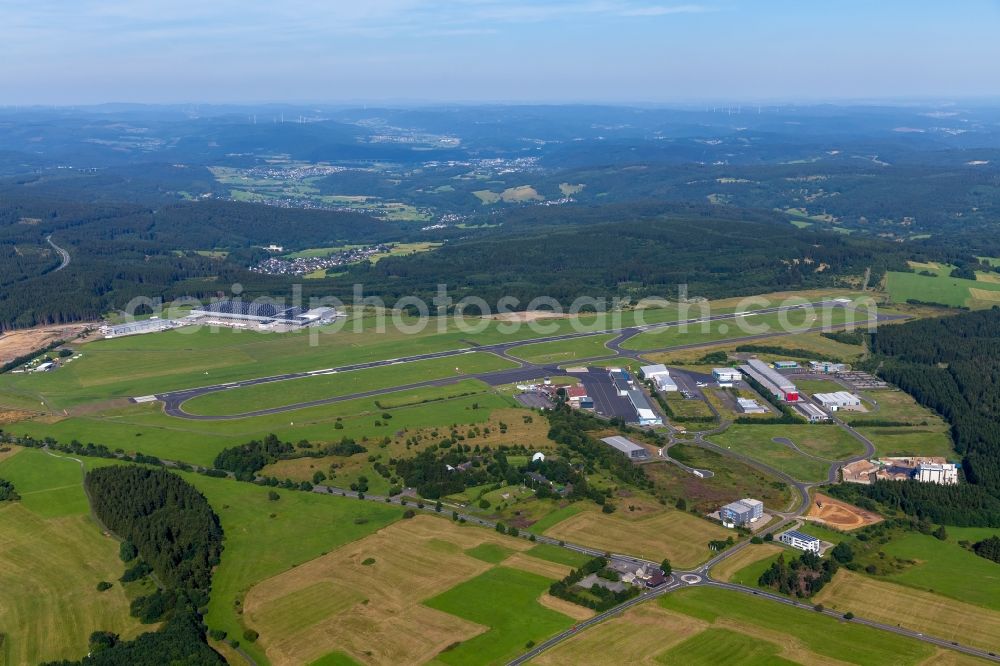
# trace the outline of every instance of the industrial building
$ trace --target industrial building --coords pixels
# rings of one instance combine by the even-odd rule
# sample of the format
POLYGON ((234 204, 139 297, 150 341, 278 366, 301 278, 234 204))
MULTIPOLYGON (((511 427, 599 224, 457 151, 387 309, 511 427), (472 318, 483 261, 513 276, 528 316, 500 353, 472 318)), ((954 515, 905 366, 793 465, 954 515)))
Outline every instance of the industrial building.
POLYGON ((643 392, 637 389, 627 391, 627 396, 638 416, 637 423, 641 426, 654 426, 663 424, 662 420, 655 412, 652 408, 643 392))
POLYGON ((847 366, 842 363, 836 363, 821 361, 810 361, 810 370, 818 373, 831 374, 843 372, 846 370, 847 366))
POLYGON ((722 507, 719 511, 720 521, 727 527, 744 526, 757 521, 763 516, 763 503, 755 499, 747 498, 733 502, 722 507))
POLYGON ((737 398, 737 403, 741 411, 746 414, 763 414, 768 412, 768 410, 753 399, 743 398, 737 398))
POLYGON ((782 543, 804 551, 810 551, 819 554, 821 547, 821 541, 817 538, 803 533, 796 530, 789 530, 778 535, 778 540, 782 543))
POLYGON ((330 322, 340 314, 334 308, 322 307, 307 310, 301 307, 287 307, 267 302, 245 301, 237 299, 215 301, 207 306, 193 309, 190 316, 209 318, 216 321, 234 324, 255 324, 259 326, 272 326, 277 325, 293 327, 299 327, 330 322))
POLYGON ((787 360, 785 361, 774 361, 773 365, 775 369, 795 369, 799 368, 799 363, 796 361, 787 360))
POLYGON ((914 477, 917 481, 945 485, 956 485, 958 482, 958 472, 957 465, 950 463, 941 463, 921 462, 917 467, 914 477))
POLYGON ((739 368, 742 373, 751 377, 765 389, 777 398, 789 402, 799 402, 799 393, 794 383, 759 359, 751 359, 739 368))
POLYGON ((601 439, 601 441, 618 450, 628 458, 633 461, 647 460, 650 456, 648 450, 636 443, 622 436, 612 436, 601 439))
POLYGON ((641 376, 648 381, 651 381, 656 389, 662 392, 670 392, 677 391, 678 387, 676 383, 670 376, 669 370, 662 364, 655 364, 657 365, 644 366, 640 368, 641 376))
POLYGON ((861 407, 861 401, 860 397, 847 391, 840 391, 831 393, 817 393, 812 396, 823 407, 829 410, 834 411, 841 409, 855 409, 861 407))
POLYGON ((818 407, 809 403, 803 402, 795 406, 799 413, 811 423, 823 422, 831 419, 828 414, 818 407))
POLYGON ((736 368, 713 368, 712 374, 716 381, 721 384, 731 384, 742 379, 741 373, 736 368))
POLYGON ((107 338, 114 338, 124 336, 158 332, 174 328, 182 325, 182 322, 170 319, 160 319, 156 317, 143 320, 128 322, 120 324, 102 326, 100 330, 103 335, 107 338))
POLYGON ((622 397, 626 397, 628 392, 634 388, 634 383, 629 373, 623 369, 617 368, 609 369, 609 374, 617 394, 622 397))

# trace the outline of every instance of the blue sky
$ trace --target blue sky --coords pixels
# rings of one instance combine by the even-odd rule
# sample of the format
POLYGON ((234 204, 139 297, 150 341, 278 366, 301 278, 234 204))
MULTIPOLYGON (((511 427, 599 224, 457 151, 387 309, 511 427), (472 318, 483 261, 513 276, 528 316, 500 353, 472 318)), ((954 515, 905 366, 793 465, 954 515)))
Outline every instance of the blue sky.
POLYGON ((112 101, 159 102, 232 102, 489 101, 662 103, 773 100, 788 101, 1000 97, 1000 0, 837 0, 708 0, 688 3, 657 0, 219 0, 0 0, 0 104, 76 104, 112 101))

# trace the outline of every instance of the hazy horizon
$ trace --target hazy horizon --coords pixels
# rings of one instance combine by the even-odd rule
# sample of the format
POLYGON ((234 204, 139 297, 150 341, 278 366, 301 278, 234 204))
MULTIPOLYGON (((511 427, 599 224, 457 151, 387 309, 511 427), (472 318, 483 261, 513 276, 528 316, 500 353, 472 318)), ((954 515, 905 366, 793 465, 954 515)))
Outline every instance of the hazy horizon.
POLYGON ((930 2, 882 2, 797 3, 772 0, 750 4, 723 0, 677 3, 642 0, 437 1, 425 0, 370 0, 362 6, 295 0, 276 6, 221 1, 210 3, 156 1, 140 6, 120 0, 89 0, 71 5, 43 0, 25 6, 3 1, 5 21, 0 31, 8 55, 0 65, 0 105, 90 105, 104 103, 185 104, 261 104, 266 102, 339 105, 380 104, 593 104, 679 106, 734 103, 822 103, 984 100, 1000 94, 1000 43, 994 37, 1000 13, 997 0, 976 0, 956 6, 930 2))

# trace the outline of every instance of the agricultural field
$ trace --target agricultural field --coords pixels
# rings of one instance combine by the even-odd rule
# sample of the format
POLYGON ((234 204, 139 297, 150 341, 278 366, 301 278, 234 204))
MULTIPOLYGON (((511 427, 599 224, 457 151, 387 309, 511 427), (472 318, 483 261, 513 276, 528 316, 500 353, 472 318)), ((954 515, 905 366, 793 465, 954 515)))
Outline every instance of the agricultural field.
POLYGON ((202 415, 227 415, 300 403, 327 398, 385 389, 433 380, 459 379, 467 375, 503 370, 517 367, 515 363, 489 353, 471 353, 457 356, 322 375, 317 375, 285 381, 278 384, 265 384, 216 392, 195 398, 185 403, 183 407, 187 413, 202 415))
POLYGON ((982 280, 973 280, 951 277, 950 272, 941 270, 937 276, 925 276, 918 273, 888 272, 886 278, 886 288, 893 302, 902 303, 911 299, 928 303, 935 303, 954 307, 987 308, 1000 303, 1000 283, 982 280))
POLYGON ((605 344, 615 338, 616 334, 605 335, 597 335, 563 341, 530 344, 516 347, 508 351, 511 356, 536 364, 561 364, 582 359, 591 359, 605 357, 615 354, 605 344))
MULTIPOLYGON (((269 489, 251 484, 193 474, 182 475, 204 494, 220 518, 225 535, 225 547, 221 562, 214 575, 206 622, 210 629, 220 629, 235 637, 242 637, 247 593, 254 585, 290 570, 294 570, 332 550, 373 533, 399 519, 403 511, 395 507, 308 492, 279 490, 279 500, 269 500, 269 489)), ((243 648, 256 658, 262 657, 263 651, 258 644, 244 643, 243 648)))
POLYGON ((623 552, 655 561, 669 558, 676 567, 692 567, 708 559, 711 554, 708 541, 727 538, 733 533, 718 525, 687 513, 663 507, 653 502, 643 503, 637 500, 621 500, 618 511, 612 514, 605 514, 589 507, 545 529, 546 536, 587 545, 612 552, 623 552), (643 510, 629 511, 627 504, 633 503, 643 510))
MULTIPOLYGON (((841 359, 846 362, 856 361, 865 353, 862 347, 840 343, 824 337, 818 332, 809 332, 763 338, 747 343, 735 341, 721 341, 692 348, 642 354, 649 360, 704 373, 710 372, 711 368, 720 364, 703 364, 698 362, 709 352, 724 351, 732 355, 736 353, 736 348, 743 344, 783 348, 791 350, 806 350, 818 356, 825 356, 841 359)), ((776 360, 789 359, 788 355, 779 354, 755 353, 757 357, 769 362, 776 360)))
POLYGON ((82 485, 82 471, 77 461, 51 456, 37 449, 13 449, 0 463, 0 477, 12 482, 23 497, 21 501, 0 503, 0 584, 3 600, 0 604, 0 664, 21 664, 80 658, 87 653, 89 635, 95 630, 111 630, 128 639, 155 627, 141 625, 129 613, 129 598, 118 581, 126 568, 118 556, 118 542, 110 536, 105 536, 91 518, 82 485), (95 586, 102 581, 115 583, 110 589, 98 593, 95 586))
POLYGON ((1000 613, 928 592, 924 592, 841 569, 830 583, 814 597, 814 601, 834 610, 845 612, 849 610, 862 617, 893 625, 900 625, 906 628, 992 651, 1000 650, 1000 613))
POLYGON ((784 472, 801 481, 820 481, 826 479, 832 461, 863 453, 863 446, 843 430, 833 425, 747 425, 735 424, 723 433, 711 437, 712 442, 755 459, 784 472), (794 443, 794 448, 786 443, 794 443))
MULTIPOLYGON (((807 611, 787 607, 739 593, 701 587, 680 590, 663 597, 656 603, 643 604, 575 636, 541 655, 530 663, 542 666, 554 666, 563 664, 600 665, 611 663, 648 664, 712 664, 729 663, 774 664, 797 663, 811 665, 842 663, 877 666, 884 664, 917 665, 938 654, 934 648, 906 638, 891 635, 859 625, 842 622, 807 611)), ((939 663, 983 663, 959 657, 956 662, 944 661, 939 663)))
POLYGON ((336 650, 364 664, 422 663, 432 659, 473 659, 461 663, 492 663, 516 652, 528 640, 541 638, 571 624, 573 619, 545 608, 537 602, 553 579, 530 572, 539 568, 557 575, 569 570, 566 566, 530 556, 531 543, 433 516, 422 515, 394 524, 263 581, 248 591, 243 608, 245 622, 260 632, 259 645, 273 664, 308 663, 336 650), (483 598, 495 599, 496 604, 482 605, 483 598))

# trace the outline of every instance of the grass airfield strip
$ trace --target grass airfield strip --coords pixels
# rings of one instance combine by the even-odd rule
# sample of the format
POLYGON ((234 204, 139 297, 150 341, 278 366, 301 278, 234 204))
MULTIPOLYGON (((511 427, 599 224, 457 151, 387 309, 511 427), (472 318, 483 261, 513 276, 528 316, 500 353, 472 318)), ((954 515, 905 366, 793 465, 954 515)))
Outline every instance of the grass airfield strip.
POLYGON ((494 409, 513 407, 515 403, 509 397, 486 392, 486 384, 473 380, 463 380, 443 387, 427 387, 382 395, 377 398, 364 398, 277 414, 226 421, 194 421, 166 416, 158 403, 135 405, 92 416, 74 417, 54 421, 44 418, 20 422, 4 428, 15 435, 27 434, 39 438, 50 436, 61 442, 73 441, 102 443, 108 446, 208 466, 222 449, 273 433, 288 441, 310 440, 316 442, 332 441, 347 437, 359 440, 390 436, 398 430, 437 426, 454 423, 479 423, 487 420, 494 409), (388 411, 394 416, 392 420, 382 420, 381 415, 388 411), (343 429, 333 428, 339 418, 343 429))
MULTIPOLYGON (((460 330, 454 319, 431 319, 422 330, 408 334, 396 327, 390 314, 384 316, 385 330, 379 330, 379 318, 372 314, 354 315, 336 326, 285 333, 269 333, 226 328, 192 327, 158 333, 91 342, 81 346, 84 355, 72 364, 49 373, 0 376, 0 400, 4 394, 43 399, 54 409, 68 409, 84 403, 153 394, 283 374, 492 344, 524 341, 583 330, 596 331, 631 326, 639 320, 650 325, 701 316, 701 308, 669 304, 665 307, 543 320, 531 325, 506 321, 468 318, 465 325, 477 331, 460 330)), ((711 315, 735 312, 742 300, 734 298, 711 303, 711 315)), ((817 291, 794 294, 799 298, 820 299, 851 292, 817 291)), ((762 297, 774 304, 793 294, 781 293, 762 297)), ((408 327, 417 322, 414 318, 402 317, 399 322, 408 327)), ((766 307, 763 300, 752 308, 766 307)))
POLYGON ((516 363, 488 353, 471 353, 453 357, 419 361, 368 369, 317 375, 281 382, 275 385, 264 384, 219 391, 194 398, 182 404, 184 412, 197 415, 227 415, 297 404, 328 397, 335 397, 427 381, 453 378, 458 379, 467 375, 516 368, 516 363))
POLYGON ((129 615, 129 600, 125 590, 117 581, 126 568, 118 556, 118 541, 103 535, 91 518, 82 485, 82 473, 77 461, 51 456, 37 449, 15 449, 0 462, 0 477, 11 481, 22 496, 21 501, 0 503, 0 631, 4 635, 0 647, 0 663, 11 664, 37 663, 63 659, 78 659, 86 653, 90 634, 98 630, 112 630, 126 639, 156 627, 142 625, 129 615), (113 588, 99 593, 95 587, 99 581, 114 582, 113 588))

